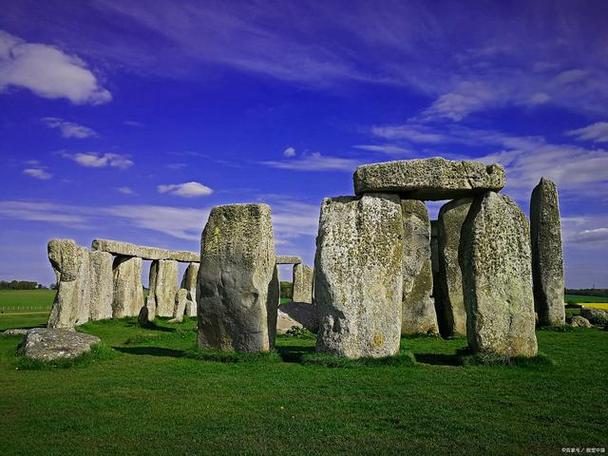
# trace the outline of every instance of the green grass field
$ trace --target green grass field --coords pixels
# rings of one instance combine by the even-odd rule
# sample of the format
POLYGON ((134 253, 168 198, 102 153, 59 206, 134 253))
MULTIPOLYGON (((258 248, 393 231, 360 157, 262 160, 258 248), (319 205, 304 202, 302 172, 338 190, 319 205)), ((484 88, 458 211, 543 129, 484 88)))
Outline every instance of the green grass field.
POLYGON ((565 295, 565 299, 566 303, 570 303, 574 304, 579 303, 608 303, 608 297, 589 296, 577 295, 565 295))

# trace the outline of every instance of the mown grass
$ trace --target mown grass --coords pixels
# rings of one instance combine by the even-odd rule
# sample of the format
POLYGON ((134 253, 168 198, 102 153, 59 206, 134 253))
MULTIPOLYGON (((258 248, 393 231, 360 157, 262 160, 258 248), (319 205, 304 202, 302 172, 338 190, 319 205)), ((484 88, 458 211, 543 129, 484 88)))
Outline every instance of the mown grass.
POLYGON ((565 295, 565 302, 574 304, 583 303, 608 303, 608 297, 591 296, 577 295, 573 295, 567 294, 569 295, 565 295))
POLYGON ((568 332, 538 331, 539 347, 551 365, 517 366, 462 365, 460 353, 467 340, 418 337, 402 339, 402 353, 412 352, 417 365, 386 364, 353 366, 343 369, 301 362, 314 352, 314 336, 278 337, 276 354, 241 363, 195 355, 195 320, 187 319, 180 325, 161 320, 152 328, 139 328, 135 319, 89 323, 79 330, 99 336, 114 356, 68 369, 19 370, 15 351, 20 337, 0 337, 0 441, 3 454, 57 455, 76 454, 427 454, 505 454, 561 454, 561 447, 607 447, 606 414, 608 407, 608 331, 578 328, 568 332))
POLYGON ((51 308, 56 291, 54 290, 41 289, 39 290, 0 290, 0 313, 31 312, 49 312, 51 308))

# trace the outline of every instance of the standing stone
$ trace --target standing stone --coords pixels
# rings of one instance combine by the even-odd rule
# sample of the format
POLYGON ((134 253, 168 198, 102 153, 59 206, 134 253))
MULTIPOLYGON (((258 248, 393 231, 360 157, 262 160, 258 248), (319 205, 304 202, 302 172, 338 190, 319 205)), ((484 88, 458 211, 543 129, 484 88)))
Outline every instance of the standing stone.
POLYGON ((450 337, 456 335, 466 335, 466 312, 463 294, 461 269, 459 259, 459 251, 462 226, 466 219, 473 201, 471 197, 452 201, 442 206, 439 212, 437 227, 438 231, 438 262, 439 272, 438 277, 442 300, 441 310, 438 316, 442 322, 441 326, 444 337, 450 337))
POLYGON ((113 283, 113 275, 112 271, 113 257, 110 253, 98 251, 89 251, 90 265, 89 277, 90 297, 90 319, 94 321, 108 319, 112 319, 113 283))
POLYGON ((273 337, 276 325, 276 313, 278 290, 275 263, 275 250, 270 207, 264 204, 238 204, 213 207, 203 232, 201 242, 201 260, 197 285, 198 317, 199 326, 198 339, 199 346, 228 351, 257 352, 269 350, 274 343, 273 337))
POLYGON ((162 317, 172 317, 174 313, 175 299, 178 287, 178 268, 177 261, 173 260, 156 260, 152 262, 150 269, 149 288, 149 293, 155 298, 156 304, 156 315, 162 317))
POLYGON ((186 315, 193 317, 197 317, 196 301, 197 303, 196 296, 197 281, 199 269, 199 263, 190 263, 184 272, 180 288, 188 289, 188 301, 186 305, 186 315))
POLYGON ((280 303, 280 288, 279 269, 275 261, 275 266, 273 275, 268 287, 267 308, 267 324, 271 349, 275 346, 275 342, 277 331, 278 308, 280 303))
POLYGON ((310 266, 300 263, 302 264, 295 264, 293 268, 293 288, 292 301, 295 302, 312 303, 313 283, 313 270, 310 266))
POLYGON ((535 322, 528 223, 525 216, 513 200, 508 197, 489 192, 474 200, 462 229, 461 265, 463 273, 463 286, 467 317, 467 334, 469 345, 474 352, 512 357, 531 357, 537 355, 537 343, 535 333, 535 322))
POLYGON ((114 287, 113 310, 113 319, 135 316, 138 316, 141 309, 144 305, 144 299, 143 288, 141 280, 142 258, 118 256, 114 258, 113 269, 114 287))
POLYGON ((402 200, 401 205, 403 214, 404 234, 403 242, 404 246, 403 287, 402 310, 402 317, 401 334, 438 334, 437 318, 433 298, 433 282, 431 256, 431 229, 426 205, 422 201, 416 200, 402 200))
POLYGON ((314 301, 318 311, 319 331, 317 341, 317 351, 352 358, 393 356, 399 351, 402 314, 403 258, 403 222, 400 201, 397 196, 377 194, 358 197, 324 198, 321 208, 314 273, 315 273, 314 301))
POLYGON ((89 253, 87 249, 79 246, 72 240, 51 240, 48 244, 48 256, 56 275, 58 288, 47 324, 49 328, 71 328, 89 321, 89 253))
POLYGON ((542 178, 537 186, 533 190, 530 203, 530 220, 532 255, 532 265, 535 309, 538 315, 540 325, 547 326, 560 326, 565 324, 564 277, 562 243, 559 201, 556 186, 552 181, 542 178))
POLYGON ((176 322, 180 323, 183 321, 183 317, 185 313, 186 307, 188 300, 188 290, 184 289, 185 288, 180 288, 177 292, 175 298, 175 307, 173 317, 169 322, 176 322))

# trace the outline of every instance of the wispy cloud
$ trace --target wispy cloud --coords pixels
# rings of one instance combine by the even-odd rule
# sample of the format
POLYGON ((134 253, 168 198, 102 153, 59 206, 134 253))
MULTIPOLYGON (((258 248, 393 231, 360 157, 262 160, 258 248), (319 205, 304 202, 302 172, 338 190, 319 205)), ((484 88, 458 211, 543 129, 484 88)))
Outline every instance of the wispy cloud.
POLYGON ((54 176, 43 168, 45 167, 36 166, 38 167, 33 167, 27 168, 23 170, 23 174, 24 174, 31 177, 42 180, 48 180, 50 179, 54 176))
POLYGON ((118 187, 116 190, 120 193, 124 194, 125 195, 134 195, 136 194, 134 190, 127 186, 121 186, 123 187, 118 187))
POLYGON ((283 152, 283 155, 288 158, 293 157, 296 155, 296 151, 295 148, 291 147, 287 147, 283 152))
POLYGON ((11 86, 29 89, 37 95, 46 98, 66 98, 75 104, 99 104, 109 102, 112 98, 110 92, 102 87, 94 74, 80 58, 65 53, 59 49, 49 45, 37 43, 29 43, 0 29, 0 92, 4 91, 11 86))
POLYGON ((379 144, 375 145, 354 145, 353 147, 356 149, 374 152, 378 152, 383 153, 389 155, 398 155, 402 156, 407 155, 412 155, 411 150, 394 144, 379 144))
POLYGON ((127 155, 114 153, 107 153, 85 152, 71 153, 63 152, 61 155, 65 158, 72 160, 82 166, 95 168, 110 167, 125 169, 131 167, 134 163, 127 155))
POLYGON ((212 189, 198 182, 193 181, 179 184, 174 184, 158 185, 157 189, 159 193, 166 193, 172 195, 188 198, 212 195, 213 191, 212 189))
POLYGON ((72 122, 66 121, 62 119, 54 117, 45 117, 41 121, 50 128, 59 129, 59 130, 64 138, 76 138, 81 139, 85 138, 96 137, 97 133, 91 128, 72 122))
POLYGON ((296 158, 292 157, 288 159, 280 161, 271 160, 259 162, 263 165, 279 169, 302 171, 347 171, 352 172, 361 162, 360 160, 333 156, 324 156, 317 152, 309 154, 304 154, 296 158))
POLYGON ((597 142, 608 142, 608 122, 598 122, 582 128, 571 130, 566 132, 566 135, 575 137, 579 140, 583 140, 597 142))

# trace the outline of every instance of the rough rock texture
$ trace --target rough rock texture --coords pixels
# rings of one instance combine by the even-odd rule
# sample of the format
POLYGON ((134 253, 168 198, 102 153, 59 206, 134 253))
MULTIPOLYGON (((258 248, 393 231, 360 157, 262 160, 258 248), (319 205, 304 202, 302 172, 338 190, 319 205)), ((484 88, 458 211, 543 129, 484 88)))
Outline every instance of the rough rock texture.
POLYGON ((199 263, 190 263, 184 272, 181 283, 180 288, 184 288, 188 290, 188 299, 189 303, 186 307, 186 315, 193 317, 197 315, 196 310, 196 294, 197 282, 199 270, 199 263), (190 305, 193 303, 195 305, 190 305))
POLYGON ((312 332, 316 332, 318 328, 318 324, 316 316, 315 307, 307 303, 297 302, 291 302, 282 304, 278 307, 277 328, 277 334, 284 334, 293 327, 304 328, 312 332))
POLYGON ((321 208, 315 263, 315 274, 314 301, 318 311, 319 327, 317 342, 317 351, 351 358, 392 356, 399 350, 401 328, 403 271, 403 224, 400 201, 396 195, 365 195, 361 198, 348 197, 324 198, 321 208))
POLYGON ((88 321, 89 317, 89 253, 87 249, 79 246, 72 240, 51 240, 48 244, 48 256, 57 278, 58 287, 54 302, 49 317, 48 328, 72 328, 88 321))
POLYGON ((293 268, 293 289, 292 300, 295 302, 312 303, 313 283, 314 272, 311 267, 302 263, 303 264, 295 264, 293 268))
POLYGON ((153 322, 156 317, 156 300, 154 296, 150 294, 146 298, 144 307, 140 311, 139 317, 143 320, 142 312, 144 308, 143 316, 144 315, 148 322, 153 322))
POLYGON ((100 342, 99 338, 91 335, 75 332, 77 331, 62 329, 48 329, 36 328, 28 331, 18 348, 17 353, 31 359, 43 361, 51 361, 59 359, 68 359, 75 358, 89 351, 91 346, 100 342))
POLYGON ((401 334, 429 334, 438 333, 437 320, 433 297, 433 279, 431 257, 431 247, 430 243, 431 231, 427 208, 423 202, 418 200, 401 200, 404 229, 404 256, 403 279, 402 317, 401 334))
POLYGON ((113 309, 113 319, 134 316, 138 316, 141 309, 144 305, 144 299, 143 288, 141 280, 142 258, 132 257, 118 256, 114 258, 113 268, 114 288, 113 309))
POLYGON ((21 328, 12 328, 14 329, 9 329, 5 330, 2 334, 4 336, 21 336, 27 334, 27 332, 31 329, 21 328))
POLYGON ((459 250, 462 226, 466 219, 473 201, 470 197, 451 201, 440 208, 437 225, 438 259, 438 286, 441 290, 442 301, 438 317, 441 323, 443 337, 450 337, 458 334, 466 335, 466 312, 463 295, 462 280, 462 275, 459 260, 459 250))
POLYGON ((276 259, 276 264, 298 264, 302 263, 302 259, 300 257, 294 256, 286 256, 282 255, 284 256, 277 256, 276 259))
POLYGON ((535 333, 535 322, 528 223, 525 216, 513 200, 492 191, 474 200, 462 229, 461 260, 465 306, 467 311, 467 335, 470 347, 475 352, 514 357, 531 357, 537 355, 537 343, 535 333))
POLYGON ((163 317, 171 317, 174 315, 175 299, 178 288, 178 268, 177 261, 173 260, 158 260, 152 262, 150 269, 149 282, 149 293, 154 297, 156 306, 156 315, 163 317))
POLYGON ((113 283, 113 274, 112 269, 113 261, 113 257, 110 253, 98 251, 93 251, 88 253, 90 258, 89 277, 90 315, 90 319, 94 320, 112 319, 113 283))
POLYGON ((138 257, 147 260, 174 260, 180 262, 199 262, 199 256, 196 252, 180 251, 175 251, 153 247, 141 246, 121 241, 97 239, 92 242, 92 250, 103 251, 121 256, 138 257))
POLYGON ((276 326, 276 308, 278 304, 278 279, 270 207, 264 204, 220 205, 212 209, 202 235, 201 246, 201 261, 197 286, 198 316, 199 327, 198 342, 200 346, 229 351, 256 352, 269 350, 274 344, 273 336, 276 326))
POLYGON ((182 322, 184 314, 185 314, 186 306, 188 302, 188 290, 181 288, 177 292, 175 296, 175 307, 173 317, 169 322, 182 322))
POLYGON ((592 325, 588 319, 579 315, 576 315, 572 317, 571 324, 572 327, 591 328, 593 326, 592 325))
POLYGON ((482 193, 489 190, 498 191, 504 187, 506 182, 504 170, 499 164, 488 165, 475 161, 452 161, 438 158, 394 161, 359 166, 354 174, 355 193, 358 195, 376 192, 397 193, 403 198, 411 199, 436 200, 460 198, 482 193))
POLYGON ((608 312, 602 310, 584 307, 580 311, 581 316, 587 319, 591 323, 595 325, 604 325, 608 324, 608 312))
POLYGON ((530 203, 530 224, 532 255, 532 266, 535 308, 538 315, 540 326, 558 326, 565 325, 564 275, 561 226, 558 193, 556 186, 552 181, 542 178, 532 193, 530 203))

